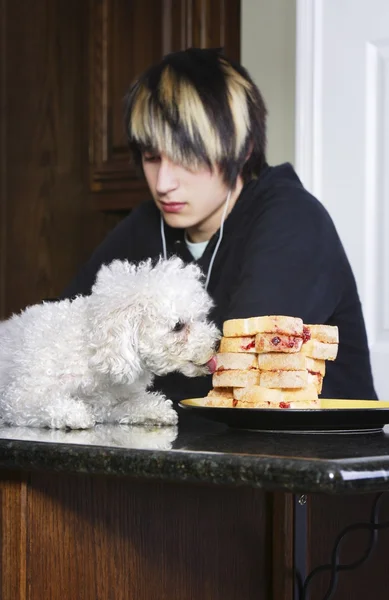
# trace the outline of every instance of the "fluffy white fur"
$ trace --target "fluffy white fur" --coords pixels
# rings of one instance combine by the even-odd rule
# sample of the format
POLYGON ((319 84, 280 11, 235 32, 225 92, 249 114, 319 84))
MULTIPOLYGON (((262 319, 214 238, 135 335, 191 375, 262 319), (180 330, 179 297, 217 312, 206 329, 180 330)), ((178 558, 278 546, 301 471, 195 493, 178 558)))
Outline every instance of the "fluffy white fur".
POLYGON ((215 326, 206 320, 212 301, 204 288, 200 269, 194 264, 185 266, 177 257, 159 261, 154 267, 149 259, 137 266, 125 261, 116 260, 100 269, 90 296, 79 296, 75 299, 32 306, 0 324, 0 418, 3 423, 20 426, 81 429, 93 427, 97 423, 145 424, 174 425, 178 419, 171 403, 162 394, 148 392, 154 376, 178 371, 190 377, 208 373, 206 363, 212 357, 219 334, 215 326))

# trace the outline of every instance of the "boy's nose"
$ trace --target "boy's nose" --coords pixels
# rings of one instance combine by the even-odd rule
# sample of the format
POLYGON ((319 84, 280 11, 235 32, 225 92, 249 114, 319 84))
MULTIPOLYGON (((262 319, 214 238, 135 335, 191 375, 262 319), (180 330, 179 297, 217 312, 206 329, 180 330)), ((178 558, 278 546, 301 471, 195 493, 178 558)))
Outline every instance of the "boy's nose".
POLYGON ((178 187, 178 180, 175 165, 166 159, 162 159, 160 163, 158 174, 157 181, 156 189, 159 194, 163 195, 168 193, 172 191, 178 187))

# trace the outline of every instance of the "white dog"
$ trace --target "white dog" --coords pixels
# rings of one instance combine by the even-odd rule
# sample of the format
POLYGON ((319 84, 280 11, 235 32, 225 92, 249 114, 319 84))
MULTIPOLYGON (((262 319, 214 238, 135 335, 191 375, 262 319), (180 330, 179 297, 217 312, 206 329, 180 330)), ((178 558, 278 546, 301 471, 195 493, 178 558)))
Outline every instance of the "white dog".
POLYGON ((178 257, 160 261, 153 267, 150 259, 136 266, 125 261, 116 260, 100 269, 90 296, 79 296, 72 301, 66 300, 32 306, 0 324, 0 420, 4 423, 20 426, 83 429, 104 422, 131 424, 154 423, 171 426, 178 421, 171 402, 161 394, 147 391, 153 380, 153 376, 178 371, 189 377, 204 375, 212 370, 214 351, 220 332, 206 319, 213 302, 203 287, 201 270, 194 264, 185 266, 178 257))

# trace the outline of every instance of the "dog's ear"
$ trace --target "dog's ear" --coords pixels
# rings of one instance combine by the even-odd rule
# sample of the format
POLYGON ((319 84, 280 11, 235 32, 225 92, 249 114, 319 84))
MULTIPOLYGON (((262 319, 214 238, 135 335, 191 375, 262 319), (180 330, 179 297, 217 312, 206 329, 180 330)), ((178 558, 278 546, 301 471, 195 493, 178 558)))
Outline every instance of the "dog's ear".
POLYGON ((106 306, 100 311, 94 302, 94 307, 90 307, 88 323, 89 327, 88 333, 90 353, 89 366, 94 371, 108 376, 118 384, 131 384, 138 379, 144 370, 139 356, 138 348, 139 323, 135 313, 131 317, 131 326, 123 322, 124 314, 108 312, 106 306))
POLYGON ((132 384, 141 376, 144 370, 141 363, 138 352, 138 346, 137 331, 131 330, 130 334, 124 336, 122 331, 120 331, 120 325, 113 320, 106 320, 99 324, 90 337, 90 348, 91 352, 89 361, 89 365, 92 370, 101 374, 106 375, 119 384, 132 384))
POLYGON ((88 299, 87 312, 87 335, 90 352, 89 364, 92 369, 102 374, 108 375, 118 383, 128 384, 132 383, 144 372, 138 352, 138 338, 141 321, 142 309, 138 301, 136 286, 132 283, 132 278, 136 276, 136 266, 126 261, 115 260, 108 265, 101 267, 91 294, 88 299))

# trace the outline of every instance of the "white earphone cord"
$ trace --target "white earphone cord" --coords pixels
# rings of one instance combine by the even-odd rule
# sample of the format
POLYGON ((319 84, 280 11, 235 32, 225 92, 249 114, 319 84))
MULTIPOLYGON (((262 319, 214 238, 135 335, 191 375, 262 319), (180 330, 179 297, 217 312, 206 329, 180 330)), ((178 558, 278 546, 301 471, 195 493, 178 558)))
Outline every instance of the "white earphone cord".
MULTIPOLYGON (((207 289, 209 283, 214 261, 219 248, 223 237, 224 225, 225 220, 227 212, 229 205, 231 194, 231 190, 229 190, 226 199, 221 221, 219 236, 214 250, 211 258, 207 274, 205 285, 205 289, 207 289)), ((165 234, 164 227, 164 221, 161 213, 160 225, 161 229, 161 235, 163 252, 163 256, 166 261, 167 258, 167 251, 165 234)))
POLYGON ((160 219, 160 223, 161 233, 163 252, 163 256, 166 261, 167 258, 167 251, 165 234, 164 227, 164 222, 163 217, 161 212, 160 219))
POLYGON ((227 195, 227 196, 222 216, 220 228, 219 237, 213 253, 210 262, 207 274, 205 285, 205 289, 207 289, 209 283, 212 270, 214 261, 222 240, 224 228, 224 224, 229 204, 231 195, 231 188, 227 195))

